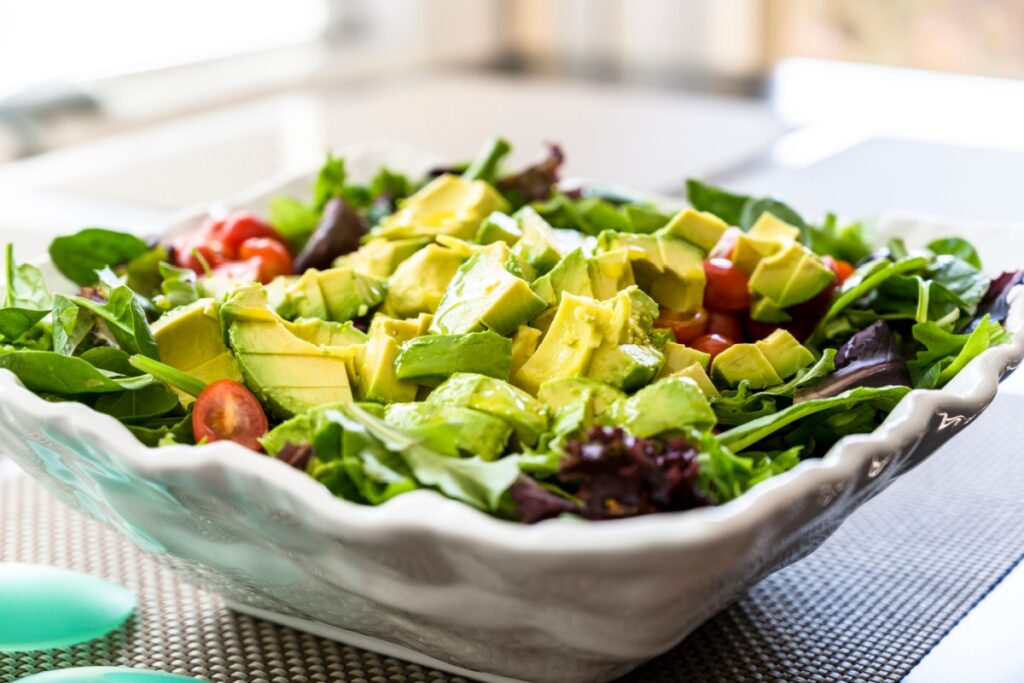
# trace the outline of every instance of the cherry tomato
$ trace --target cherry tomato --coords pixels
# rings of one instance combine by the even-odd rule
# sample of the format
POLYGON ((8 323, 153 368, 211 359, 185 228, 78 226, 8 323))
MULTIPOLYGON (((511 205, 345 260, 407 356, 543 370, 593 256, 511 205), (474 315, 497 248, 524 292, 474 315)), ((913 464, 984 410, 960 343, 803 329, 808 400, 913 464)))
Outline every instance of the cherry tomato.
POLYGON ((775 324, 758 321, 748 318, 746 324, 747 335, 753 342, 765 338, 775 331, 779 326, 775 324))
POLYGON ((193 235, 186 235, 174 242, 174 259, 178 266, 191 269, 198 274, 204 274, 207 268, 214 269, 225 261, 219 242, 212 242, 206 241, 193 235))
POLYGON ((725 350, 734 345, 733 341, 718 334, 706 334, 692 341, 689 345, 692 348, 710 354, 712 359, 725 350))
POLYGON ((704 296, 704 307, 710 310, 725 311, 739 311, 748 308, 750 304, 750 294, 748 286, 748 276, 739 268, 728 259, 720 258, 713 258, 704 261, 704 268, 707 279, 704 296))
POLYGON ((730 227, 725 230, 717 243, 713 246, 708 255, 708 259, 719 258, 724 258, 731 259, 737 242, 739 237, 742 233, 742 229, 735 227, 730 227))
MULTIPOLYGON (((216 238, 224 245, 224 253, 230 258, 246 258, 238 252, 244 241, 257 237, 274 240, 287 250, 284 239, 279 232, 251 214, 241 211, 232 214, 224 220, 224 224, 215 234, 216 238)), ((291 252, 289 251, 288 256, 291 260, 291 252)))
POLYGON ((830 268, 835 273, 836 277, 835 284, 840 287, 855 270, 854 266, 848 262, 840 259, 835 259, 829 256, 823 258, 824 264, 830 268))
POLYGON ((212 269, 213 274, 219 276, 238 282, 254 282, 259 281, 262 265, 262 259, 258 258, 253 258, 242 261, 238 260, 225 262, 212 269))
POLYGON ((703 308, 691 313, 679 313, 662 308, 659 318, 654 323, 654 327, 671 329, 677 342, 681 344, 687 344, 696 338, 705 334, 708 322, 708 314, 703 308))
POLYGON ((744 335, 743 324, 739 316, 735 314, 717 311, 711 311, 708 315, 707 334, 716 334, 731 340, 740 341, 744 340, 744 335))
POLYGON ((259 281, 266 284, 279 275, 294 273, 294 264, 289 250, 280 242, 274 239, 262 237, 250 238, 241 243, 238 250, 239 259, 246 260, 254 258, 260 259, 259 281))
POLYGON ((258 400, 245 386, 232 380, 225 379, 217 381, 207 386, 198 397, 195 403, 192 420, 194 436, 197 442, 204 439, 208 442, 230 440, 256 451, 262 450, 258 439, 268 431, 268 420, 258 400))

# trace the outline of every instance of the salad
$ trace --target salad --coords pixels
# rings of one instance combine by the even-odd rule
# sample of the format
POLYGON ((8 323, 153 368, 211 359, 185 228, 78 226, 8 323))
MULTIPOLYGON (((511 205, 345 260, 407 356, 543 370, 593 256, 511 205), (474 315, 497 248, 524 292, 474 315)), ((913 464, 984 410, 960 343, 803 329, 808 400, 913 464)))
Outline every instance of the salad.
POLYGON ((153 242, 109 229, 89 228, 55 239, 48 250, 54 266, 79 288, 74 295, 49 292, 36 266, 16 263, 8 245, 0 323, 0 364, 46 401, 78 401, 117 419, 148 447, 233 440, 260 457, 274 457, 309 474, 340 498, 373 506, 410 491, 428 488, 503 519, 531 523, 558 516, 601 520, 720 504, 807 458, 821 457, 843 435, 873 431, 911 388, 940 388, 987 348, 1007 341, 1008 291, 1024 279, 1022 270, 989 278, 971 244, 955 236, 912 249, 897 239, 875 248, 861 223, 842 224, 832 215, 813 223, 777 199, 737 195, 691 179, 687 184, 689 207, 679 212, 608 188, 560 182, 563 153, 556 145, 535 165, 511 171, 502 167, 510 145, 496 138, 469 164, 436 169, 417 179, 384 167, 365 185, 350 180, 343 159, 328 156, 309 197, 275 197, 264 217, 238 211, 210 218, 191 233, 153 242))

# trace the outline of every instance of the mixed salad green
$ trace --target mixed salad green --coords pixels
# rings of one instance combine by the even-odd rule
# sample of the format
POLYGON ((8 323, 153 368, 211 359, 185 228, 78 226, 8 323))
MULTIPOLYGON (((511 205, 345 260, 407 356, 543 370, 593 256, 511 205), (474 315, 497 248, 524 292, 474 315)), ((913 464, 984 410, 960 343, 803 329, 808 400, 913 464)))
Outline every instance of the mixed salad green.
POLYGON ((821 456, 838 438, 873 430, 911 388, 940 388, 986 348, 1006 341, 1007 292, 1022 281, 1022 271, 989 278, 971 244, 954 236, 912 250, 897 239, 875 249, 861 224, 841 225, 833 215, 813 224, 779 200, 733 194, 691 179, 687 186, 690 207, 680 212, 592 185, 570 187, 558 180, 563 154, 555 145, 540 163, 511 173, 502 169, 509 145, 499 138, 469 164, 437 169, 418 179, 384 168, 367 185, 351 182, 342 159, 328 156, 310 198, 276 197, 265 218, 239 212, 209 218, 199 229, 168 241, 146 241, 122 232, 92 227, 54 241, 49 249, 53 265, 80 289, 74 294, 51 293, 36 266, 16 263, 8 245, 0 323, 0 364, 47 401, 79 401, 118 419, 147 446, 232 440, 303 470, 342 498, 372 506, 409 491, 429 488, 502 518, 531 522, 562 515, 603 520, 722 503, 807 458, 821 456))

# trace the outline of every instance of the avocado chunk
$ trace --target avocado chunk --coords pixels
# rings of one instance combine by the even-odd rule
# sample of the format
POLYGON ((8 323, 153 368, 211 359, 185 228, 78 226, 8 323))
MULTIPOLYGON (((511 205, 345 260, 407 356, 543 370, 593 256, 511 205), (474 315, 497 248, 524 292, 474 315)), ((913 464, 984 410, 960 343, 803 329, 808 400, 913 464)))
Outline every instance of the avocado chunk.
POLYGON ((648 288, 651 281, 665 271, 657 236, 651 235, 623 233, 605 230, 598 237, 598 248, 600 252, 610 252, 622 249, 626 251, 638 284, 643 288, 648 288))
POLYGON ((602 382, 593 379, 582 377, 570 377, 548 381, 541 386, 538 392, 538 399, 547 405, 552 411, 556 411, 576 401, 583 399, 591 403, 595 415, 600 415, 627 397, 624 393, 602 382))
POLYGON ((702 306, 706 279, 703 263, 703 256, 699 249, 684 241, 668 237, 658 237, 658 241, 664 272, 651 283, 649 291, 654 300, 663 307, 671 311, 682 312, 696 311, 702 306))
POLYGON ((432 313, 436 310, 447 287, 464 260, 452 250, 433 244, 419 251, 400 264, 388 282, 388 289, 385 299, 385 309, 399 317, 412 317, 424 312, 432 313))
POLYGON ((716 380, 732 386, 738 385, 741 381, 746 380, 750 383, 751 388, 758 389, 764 388, 782 383, 782 379, 757 345, 750 343, 741 343, 732 346, 718 354, 712 361, 712 375, 716 380))
POLYGON ((396 362, 396 375, 398 379, 412 381, 427 385, 436 385, 453 374, 461 372, 480 374, 506 380, 508 379, 511 365, 512 340, 487 329, 487 331, 457 335, 427 335, 414 338, 403 343, 396 362))
POLYGON ((661 371, 661 376, 666 376, 686 368, 695 363, 707 371, 710 361, 710 354, 677 343, 669 340, 662 349, 664 357, 664 364, 661 371))
POLYGON ((757 238, 785 243, 799 240, 801 232, 799 228, 784 221, 768 211, 764 211, 749 229, 748 234, 757 238))
MULTIPOLYGON (((240 370, 234 357, 224 342, 219 321, 217 304, 213 299, 204 298, 170 312, 152 324, 152 328, 162 361, 171 366, 207 383, 223 379, 241 380, 240 370)), ((192 397, 182 393, 178 393, 184 403, 191 403, 192 397)))
POLYGON ((355 327, 351 321, 341 323, 316 319, 299 319, 292 322, 284 322, 286 328, 293 334, 301 339, 317 346, 342 347, 366 343, 367 335, 355 327))
POLYGON ((474 240, 479 244, 484 245, 501 242, 513 245, 521 238, 522 232, 515 218, 501 212, 495 211, 482 222, 474 240))
POLYGON ((735 265, 749 275, 753 272, 758 264, 762 259, 775 253, 782 248, 783 243, 776 240, 757 237, 743 232, 737 238, 731 259, 735 265))
POLYGON ((566 254, 575 249, 584 248, 587 242, 584 235, 574 230, 560 229, 552 227, 531 207, 527 206, 516 212, 515 217, 521 232, 521 236, 513 248, 512 252, 531 265, 538 274, 548 273, 566 254))
POLYGON ((387 406, 384 413, 384 419, 386 423, 422 440, 425 445, 452 456, 476 456, 491 461, 501 456, 513 431, 512 425, 500 418, 468 407, 418 402, 420 403, 394 403, 387 406))
POLYGON ((503 335, 511 334, 520 325, 532 319, 546 308, 544 300, 535 294, 524 280, 510 273, 499 260, 484 252, 478 252, 462 265, 446 289, 436 311, 430 332, 440 334, 463 334, 489 328, 503 335))
POLYGON ((666 377, 644 388, 618 405, 614 410, 614 418, 624 426, 631 434, 643 438, 654 436, 665 432, 682 430, 690 426, 704 431, 710 429, 716 424, 717 419, 704 394, 693 379, 679 377, 666 377))
POLYGON ((510 370, 510 376, 515 374, 536 351, 540 339, 542 335, 541 330, 527 325, 520 325, 512 339, 510 370))
POLYGON ((658 306, 652 299, 636 287, 631 286, 603 305, 611 305, 612 313, 600 345, 594 352, 587 370, 587 376, 609 384, 624 391, 632 391, 650 382, 660 369, 663 359, 662 354, 650 344, 650 332, 658 312, 658 306))
POLYGON ((695 382, 708 399, 720 397, 720 393, 708 375, 706 369, 699 363, 692 363, 692 364, 680 370, 674 372, 669 376, 687 378, 695 382))
POLYGON ((221 323, 226 328, 229 345, 233 349, 245 383, 274 415, 283 419, 317 406, 329 403, 352 401, 347 364, 339 349, 314 345, 293 334, 282 319, 269 308, 263 288, 258 285, 250 285, 235 290, 221 308, 221 323))
POLYGON ((598 254, 590 258, 588 265, 593 295, 597 299, 604 300, 613 297, 621 290, 636 283, 632 266, 627 249, 618 249, 598 254))
POLYGON ((399 202, 399 210, 381 221, 380 225, 372 231, 372 236, 393 239, 449 235, 468 240, 474 238, 483 219, 495 211, 505 211, 509 208, 506 201, 489 183, 478 180, 468 180, 449 174, 444 174, 435 179, 411 196, 399 202))
POLYGON ((783 323, 792 320, 792 316, 783 309, 778 306, 769 298, 755 295, 752 299, 751 306, 751 318, 756 321, 770 323, 783 323))
POLYGON ((460 373, 454 375, 434 390, 427 399, 427 403, 438 405, 448 405, 469 407, 505 420, 512 425, 520 442, 527 446, 534 446, 547 428, 547 407, 527 393, 501 380, 477 374, 460 373))
POLYGON ((355 272, 377 278, 386 278, 392 274, 399 265, 430 242, 429 238, 412 238, 393 240, 382 238, 375 238, 369 240, 354 252, 338 257, 332 264, 336 267, 351 267, 355 272))
POLYGON ((344 322, 366 314, 383 300, 385 288, 382 280, 358 273, 348 267, 337 267, 322 271, 311 269, 285 287, 284 300, 277 309, 284 318, 318 318, 340 322, 344 322))
POLYGON ((358 372, 358 395, 360 400, 381 403, 414 401, 418 386, 414 383, 400 380, 396 374, 396 361, 400 352, 400 344, 414 337, 419 330, 418 320, 405 321, 378 314, 372 320, 368 334, 368 340, 356 361, 358 372))
POLYGON ((719 240, 728 227, 727 223, 712 213, 687 208, 675 215, 664 227, 659 230, 657 234, 682 239, 700 248, 705 252, 709 252, 719 240))
POLYGON ((808 249, 798 243, 793 242, 776 253, 761 260, 750 277, 749 284, 751 291, 768 298, 779 308, 786 308, 813 298, 835 279, 833 271, 824 265, 819 258, 808 249))
POLYGON ((548 380, 585 374, 595 349, 601 345, 605 331, 611 320, 611 309, 590 298, 564 294, 549 328, 536 351, 514 376, 513 380, 516 385, 534 394, 542 383, 548 380))
POLYGON ((814 355, 805 347, 789 332, 783 329, 777 329, 767 337, 754 343, 761 350, 780 378, 785 379, 793 375, 799 370, 814 362, 814 355))
POLYGON ((536 279, 531 286, 534 292, 544 299, 548 306, 556 306, 563 291, 574 295, 591 297, 593 294, 587 261, 581 249, 575 249, 564 257, 546 274, 536 279))

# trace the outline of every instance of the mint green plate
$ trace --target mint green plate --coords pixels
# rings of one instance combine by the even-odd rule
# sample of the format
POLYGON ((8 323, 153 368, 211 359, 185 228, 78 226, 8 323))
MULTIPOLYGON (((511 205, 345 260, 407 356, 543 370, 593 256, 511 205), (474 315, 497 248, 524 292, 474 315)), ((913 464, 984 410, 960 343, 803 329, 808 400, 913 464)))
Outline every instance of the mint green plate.
POLYGON ((39 650, 63 647, 96 639, 116 629, 128 620, 137 606, 136 597, 124 587, 86 574, 48 566, 10 563, 0 563, 0 643, 0 652, 39 650))
POLYGON ((166 683, 179 682, 196 683, 198 679, 162 672, 120 667, 79 667, 51 671, 32 675, 19 680, 18 683, 166 683))

